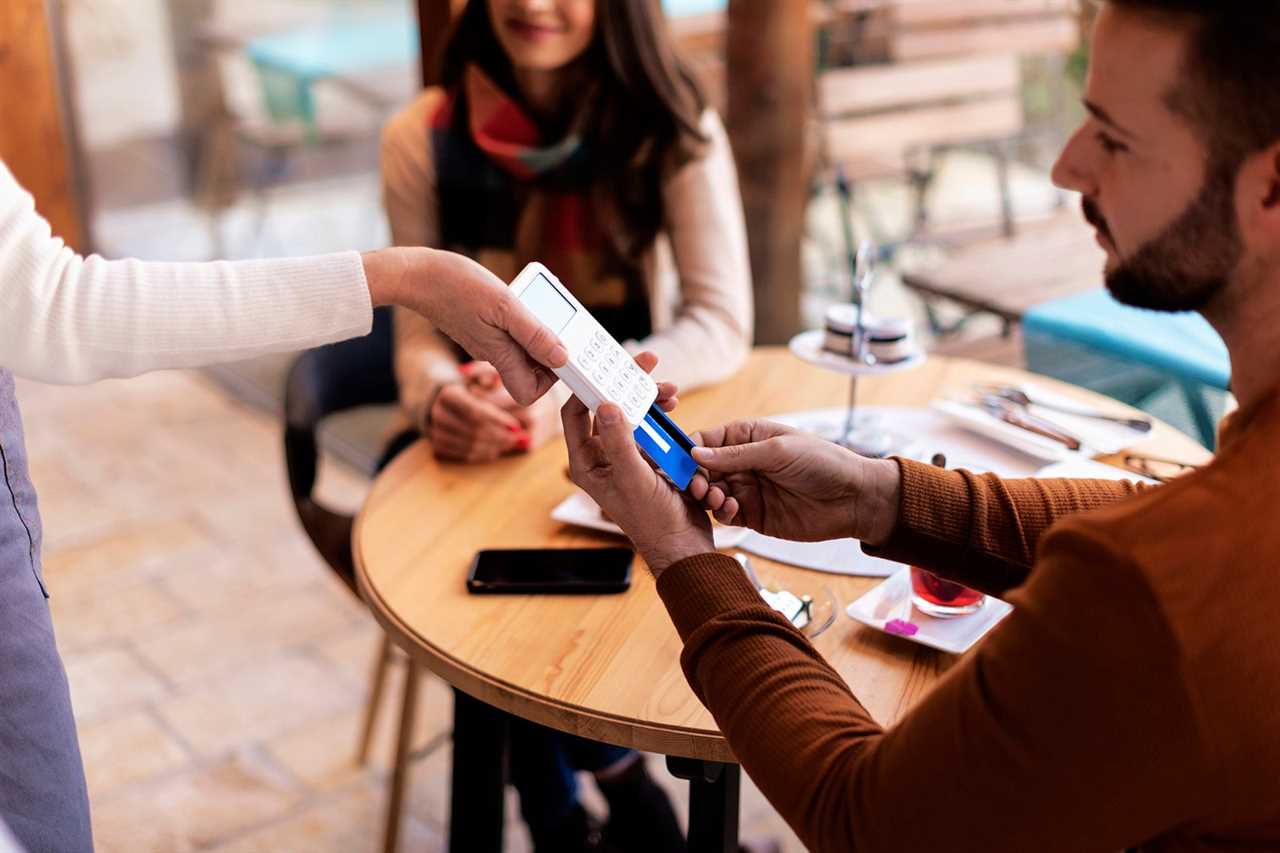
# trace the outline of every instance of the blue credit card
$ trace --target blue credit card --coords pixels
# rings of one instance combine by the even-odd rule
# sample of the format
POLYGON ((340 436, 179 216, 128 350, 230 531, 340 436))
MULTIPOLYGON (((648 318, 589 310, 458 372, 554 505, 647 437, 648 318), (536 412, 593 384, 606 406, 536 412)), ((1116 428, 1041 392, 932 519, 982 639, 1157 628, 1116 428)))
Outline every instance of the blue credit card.
POLYGON ((687 487, 698 467, 690 454, 694 444, 688 437, 655 403, 634 431, 635 441, 652 461, 668 476, 678 489, 683 491, 687 487))

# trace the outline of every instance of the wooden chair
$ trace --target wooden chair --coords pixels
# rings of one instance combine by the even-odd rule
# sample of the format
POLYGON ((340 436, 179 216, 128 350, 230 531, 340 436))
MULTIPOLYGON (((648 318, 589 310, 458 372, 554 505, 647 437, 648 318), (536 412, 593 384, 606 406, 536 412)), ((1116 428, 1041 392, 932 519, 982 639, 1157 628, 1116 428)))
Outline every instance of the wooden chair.
MULTIPOLYGON (((297 358, 286 379, 284 448, 287 474, 294 503, 301 525, 323 559, 344 584, 358 597, 352 548, 353 517, 325 506, 314 494, 320 456, 317 432, 323 418, 360 406, 394 403, 399 398, 392 365, 392 316, 388 307, 375 310, 373 329, 368 336, 307 351, 297 358)), ((421 673, 419 667, 405 657, 406 675, 401 702, 398 736, 384 830, 384 850, 390 853, 396 849, 410 756, 410 746, 421 673)), ((385 634, 376 657, 357 753, 357 762, 366 762, 391 660, 397 654, 385 634)))
POLYGON ((844 31, 847 57, 858 64, 822 70, 816 83, 822 159, 828 166, 838 164, 853 182, 897 176, 910 181, 916 196, 911 239, 928 236, 929 217, 927 197, 937 172, 941 153, 964 147, 990 156, 1000 205, 1000 231, 1012 236, 1015 222, 1009 175, 1013 147, 1026 133, 1022 96, 1021 60, 1025 55, 1067 53, 1078 42, 1078 26, 1068 0, 836 0, 829 29, 844 31))
POLYGON ((977 312, 999 316, 1007 338, 1028 308, 1040 302, 1098 286, 1102 255, 1076 211, 1038 216, 1034 222, 1016 212, 1009 178, 1014 149, 1029 138, 1022 100, 1022 65, 1027 55, 1065 56, 1079 44, 1080 25, 1070 0, 837 0, 835 7, 861 21, 868 35, 864 52, 880 62, 828 70, 818 78, 818 96, 826 161, 839 164, 854 181, 901 175, 914 187, 914 222, 902 241, 933 242, 948 250, 944 263, 917 262, 902 269, 904 284, 924 299, 933 332, 944 336, 977 312), (928 200, 941 153, 957 149, 975 150, 990 156, 1000 215, 994 224, 944 230, 931 223, 928 200), (958 323, 944 323, 938 309, 941 303, 951 303, 966 312, 958 323))

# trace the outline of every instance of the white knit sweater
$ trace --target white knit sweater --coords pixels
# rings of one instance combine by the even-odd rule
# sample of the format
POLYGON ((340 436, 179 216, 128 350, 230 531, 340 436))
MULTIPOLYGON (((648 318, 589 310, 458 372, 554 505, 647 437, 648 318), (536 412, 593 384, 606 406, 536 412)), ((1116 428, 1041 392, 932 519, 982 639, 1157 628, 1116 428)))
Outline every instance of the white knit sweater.
POLYGON ((187 367, 248 358, 274 351, 307 348, 368 333, 372 324, 372 307, 359 253, 350 252, 297 259, 196 263, 165 263, 83 257, 68 249, 34 208, 34 201, 0 160, 0 366, 24 377, 63 384, 134 375, 153 369, 187 367))

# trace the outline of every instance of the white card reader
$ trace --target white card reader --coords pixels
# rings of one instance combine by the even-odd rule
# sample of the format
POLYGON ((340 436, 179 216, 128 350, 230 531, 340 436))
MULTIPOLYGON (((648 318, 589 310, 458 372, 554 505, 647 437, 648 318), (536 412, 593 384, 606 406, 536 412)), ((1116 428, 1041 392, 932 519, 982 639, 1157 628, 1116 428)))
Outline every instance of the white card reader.
POLYGON ((559 336, 569 353, 568 363, 554 372, 594 414, 603 401, 619 405, 632 428, 635 442, 680 490, 686 489, 698 467, 691 456, 693 445, 690 439, 655 403, 658 392, 655 382, 547 269, 537 262, 528 265, 511 284, 511 291, 536 318, 559 336))
POLYGON ((653 379, 636 365, 633 359, 544 265, 534 262, 527 265, 511 284, 511 291, 534 316, 558 336, 569 352, 568 363, 554 371, 593 414, 604 401, 619 405, 631 426, 640 426, 659 392, 653 379))

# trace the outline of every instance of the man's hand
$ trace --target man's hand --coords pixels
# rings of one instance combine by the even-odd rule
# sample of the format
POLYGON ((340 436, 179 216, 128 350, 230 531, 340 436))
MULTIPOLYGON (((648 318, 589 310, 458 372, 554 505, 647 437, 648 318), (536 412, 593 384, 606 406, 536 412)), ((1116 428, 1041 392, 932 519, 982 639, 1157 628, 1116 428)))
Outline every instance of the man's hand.
POLYGON ((420 313, 475 358, 493 363, 515 401, 527 406, 543 395, 558 380, 549 368, 562 367, 569 357, 561 342, 513 297, 504 283, 481 265, 458 254, 423 248, 394 248, 362 255, 373 304, 398 304, 420 313))
MULTIPOLYGON (((656 472, 642 456, 634 441, 632 428, 617 405, 606 404, 599 407, 594 426, 588 409, 575 396, 561 409, 565 438, 568 447, 571 479, 598 503, 604 512, 617 523, 630 538, 655 576, 680 559, 715 550, 710 523, 705 510, 688 500, 656 472)), ((659 403, 666 411, 674 408, 676 402, 674 385, 659 383, 659 403)), ((636 356, 636 363, 649 373, 658 360, 649 352, 636 356)))
POLYGON ((707 470, 695 475, 688 492, 703 503, 722 523, 746 526, 766 534, 799 541, 816 541, 851 536, 873 545, 883 543, 891 533, 897 517, 900 474, 896 461, 867 459, 830 442, 769 421, 760 420, 739 422, 694 434, 694 459, 707 470))

